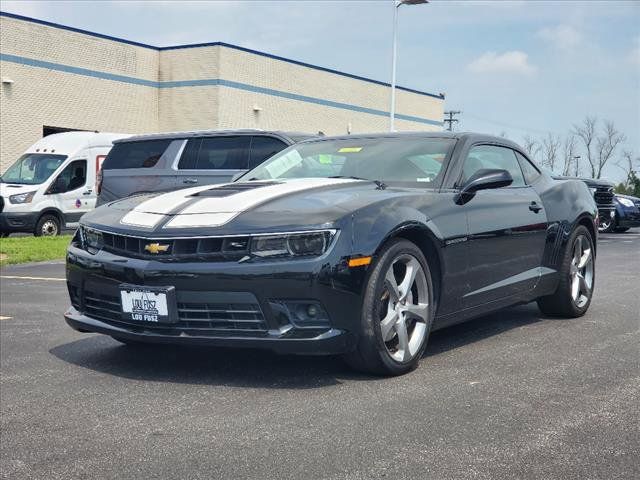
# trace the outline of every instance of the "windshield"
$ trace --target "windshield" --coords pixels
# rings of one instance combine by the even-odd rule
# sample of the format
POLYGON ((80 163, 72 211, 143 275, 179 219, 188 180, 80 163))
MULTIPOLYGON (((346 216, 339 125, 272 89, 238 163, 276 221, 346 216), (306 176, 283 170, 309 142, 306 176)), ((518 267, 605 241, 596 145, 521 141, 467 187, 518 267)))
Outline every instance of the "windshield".
POLYGON ((22 184, 31 185, 40 184, 46 181, 67 157, 66 155, 40 154, 29 153, 23 155, 11 166, 6 171, 1 178, 3 182, 8 183, 22 184))
POLYGON ((242 181, 296 178, 304 178, 355 177, 385 182, 418 183, 432 184, 444 174, 443 165, 445 159, 455 143, 454 139, 398 137, 394 138, 365 138, 320 140, 294 145, 276 155, 243 176, 242 181))

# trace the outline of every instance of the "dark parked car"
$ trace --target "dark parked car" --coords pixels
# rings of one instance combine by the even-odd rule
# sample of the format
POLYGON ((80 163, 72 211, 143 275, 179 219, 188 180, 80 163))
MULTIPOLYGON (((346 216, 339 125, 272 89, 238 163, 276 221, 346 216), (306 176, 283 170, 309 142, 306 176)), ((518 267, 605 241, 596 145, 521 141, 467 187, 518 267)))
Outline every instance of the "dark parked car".
POLYGON ((315 136, 307 133, 252 130, 212 130, 208 131, 176 132, 134 136, 122 141, 117 141, 102 164, 96 184, 98 206, 133 194, 175 190, 194 186, 229 182, 237 175, 257 166, 272 155, 297 142, 315 136))
POLYGON ((615 194, 614 201, 616 206, 615 211, 615 216, 609 227, 606 231, 621 233, 633 228, 640 227, 640 198, 621 194, 615 194))
POLYGON ((192 188, 165 194, 134 196, 99 208, 83 217, 82 225, 67 251, 67 278, 72 307, 64 314, 68 324, 79 331, 104 333, 128 344, 144 342, 268 348, 287 353, 342 354, 355 367, 380 374, 398 375, 415 368, 425 349, 430 331, 480 316, 507 306, 535 301, 546 314, 573 317, 583 316, 590 304, 594 287, 597 206, 583 181, 555 181, 531 162, 519 146, 505 139, 475 134, 422 133, 392 134, 312 139, 287 148, 232 184, 192 188))

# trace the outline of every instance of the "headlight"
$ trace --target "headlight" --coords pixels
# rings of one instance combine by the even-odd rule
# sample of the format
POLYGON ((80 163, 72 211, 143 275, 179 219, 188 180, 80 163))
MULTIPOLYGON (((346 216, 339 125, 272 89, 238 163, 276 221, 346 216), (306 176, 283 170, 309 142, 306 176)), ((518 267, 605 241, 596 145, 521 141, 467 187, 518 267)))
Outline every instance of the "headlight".
POLYGON ((90 253, 94 254, 101 250, 104 246, 102 233, 98 231, 85 227, 80 228, 81 239, 84 249, 90 253))
POLYGON ((36 191, 31 191, 33 192, 30 192, 9 196, 9 199, 10 203, 15 204, 21 204, 30 203, 35 195, 36 191))
POLYGON ((634 207, 634 202, 631 200, 626 198, 616 197, 616 200, 621 204, 627 207, 634 207))
POLYGON ((261 257, 288 257, 319 256, 326 252, 337 232, 336 230, 323 230, 323 231, 292 233, 273 235, 257 236, 253 237, 251 247, 251 254, 261 257))

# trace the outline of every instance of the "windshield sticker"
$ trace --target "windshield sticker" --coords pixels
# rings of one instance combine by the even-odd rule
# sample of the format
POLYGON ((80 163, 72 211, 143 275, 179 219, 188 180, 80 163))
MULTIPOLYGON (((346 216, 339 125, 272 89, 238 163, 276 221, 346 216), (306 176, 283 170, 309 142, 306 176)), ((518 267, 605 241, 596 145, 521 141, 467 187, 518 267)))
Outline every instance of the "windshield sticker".
POLYGON ((294 150, 268 164, 264 167, 268 172, 272 178, 278 178, 291 169, 296 166, 302 163, 303 159, 298 152, 294 150))
POLYGON ((343 147, 338 150, 338 153, 357 153, 361 151, 363 147, 343 147))
POLYGON ((324 164, 331 164, 333 163, 332 158, 332 156, 328 154, 320 154, 319 153, 318 158, 319 163, 324 164))

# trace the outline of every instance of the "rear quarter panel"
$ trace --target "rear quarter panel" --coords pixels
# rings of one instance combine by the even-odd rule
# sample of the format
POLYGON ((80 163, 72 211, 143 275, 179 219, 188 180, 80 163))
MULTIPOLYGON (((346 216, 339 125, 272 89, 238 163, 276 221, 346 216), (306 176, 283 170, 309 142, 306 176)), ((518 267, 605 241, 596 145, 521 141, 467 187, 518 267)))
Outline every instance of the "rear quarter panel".
MULTIPOLYGON (((590 225, 592 233, 597 236, 597 229, 595 225, 598 210, 594 200, 585 183, 579 180, 555 180, 548 177, 542 177, 534 186, 543 203, 545 209, 547 213, 548 223, 547 239, 543 261, 543 266, 556 270, 561 260, 561 255, 565 248, 570 234, 577 225, 582 222, 590 225)), ((598 240, 594 236, 594 241, 598 240)))

